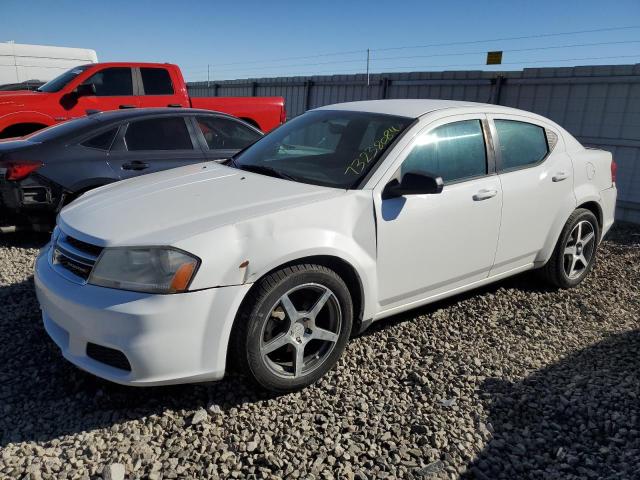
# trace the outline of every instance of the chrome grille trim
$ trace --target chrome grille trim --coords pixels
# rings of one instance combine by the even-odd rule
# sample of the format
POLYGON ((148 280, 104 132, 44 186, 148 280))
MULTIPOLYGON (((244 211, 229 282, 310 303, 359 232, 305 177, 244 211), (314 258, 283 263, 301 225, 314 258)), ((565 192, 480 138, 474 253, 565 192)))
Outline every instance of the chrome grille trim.
POLYGON ((52 246, 49 261, 52 267, 56 272, 70 281, 79 284, 86 284, 92 270, 99 256, 100 255, 92 252, 101 252, 101 248, 94 245, 84 243, 73 238, 60 231, 52 246), (79 245, 86 245, 87 249, 80 248, 79 245))

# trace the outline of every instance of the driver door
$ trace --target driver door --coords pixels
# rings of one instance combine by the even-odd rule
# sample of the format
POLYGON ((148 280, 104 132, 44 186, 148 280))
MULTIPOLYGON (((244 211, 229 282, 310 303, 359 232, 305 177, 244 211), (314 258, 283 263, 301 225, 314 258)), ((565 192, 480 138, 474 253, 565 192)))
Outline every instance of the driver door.
POLYGON ((400 155, 400 162, 391 171, 391 176, 381 181, 374 192, 374 198, 378 228, 378 252, 377 267, 380 310, 384 312, 423 301, 487 278, 494 261, 498 239, 502 202, 501 186, 495 171, 493 152, 487 141, 489 134, 485 115, 459 115, 436 121, 420 131, 413 141, 400 155), (443 177, 444 187, 440 194, 407 195, 382 200, 382 191, 387 183, 395 178, 399 181, 406 171, 415 171, 443 177))
POLYGON ((69 112, 71 117, 78 117, 85 116, 88 110, 108 111, 129 108, 135 108, 139 106, 138 98, 134 94, 132 69, 128 67, 110 67, 99 70, 82 83, 95 85, 95 95, 90 95, 79 97, 69 112))

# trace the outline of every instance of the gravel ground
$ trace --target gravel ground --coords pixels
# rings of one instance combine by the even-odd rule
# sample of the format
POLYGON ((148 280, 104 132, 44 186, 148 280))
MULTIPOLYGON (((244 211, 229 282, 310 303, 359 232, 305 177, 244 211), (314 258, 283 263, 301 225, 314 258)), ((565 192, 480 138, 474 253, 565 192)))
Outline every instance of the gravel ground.
POLYGON ((317 385, 298 393, 275 397, 255 391, 236 378, 214 384, 142 389, 119 387, 85 374, 64 361, 42 328, 31 275, 39 239, 31 237, 0 237, 0 478, 253 478, 425 478, 640 478, 640 227, 618 226, 602 245, 595 270, 581 287, 566 292, 546 288, 531 273, 381 322, 350 343, 340 365, 317 385))

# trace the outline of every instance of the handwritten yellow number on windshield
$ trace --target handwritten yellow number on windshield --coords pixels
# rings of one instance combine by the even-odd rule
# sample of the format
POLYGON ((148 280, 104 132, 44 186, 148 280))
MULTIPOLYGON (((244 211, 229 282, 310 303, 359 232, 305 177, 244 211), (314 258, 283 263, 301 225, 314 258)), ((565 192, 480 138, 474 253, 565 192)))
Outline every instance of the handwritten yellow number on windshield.
POLYGON ((384 131, 381 137, 373 142, 372 145, 364 149, 347 167, 343 175, 351 174, 360 175, 366 167, 377 155, 381 151, 387 146, 399 131, 399 129, 392 126, 384 131))

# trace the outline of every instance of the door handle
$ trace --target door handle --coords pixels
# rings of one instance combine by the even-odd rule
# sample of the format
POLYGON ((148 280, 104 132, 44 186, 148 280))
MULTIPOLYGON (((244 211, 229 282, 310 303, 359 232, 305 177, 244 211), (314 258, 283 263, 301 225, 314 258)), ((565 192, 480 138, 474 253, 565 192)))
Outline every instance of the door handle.
POLYGON ((167 105, 167 107, 178 108, 182 107, 182 105, 177 103, 171 103, 167 105))
POLYGON ((136 108, 136 106, 131 104, 121 104, 123 105, 119 105, 119 109, 129 109, 136 108))
POLYGON ((564 180, 568 178, 569 176, 569 174, 563 171, 559 172, 558 172, 552 177, 552 181, 555 182, 559 182, 564 180))
POLYGON ((149 168, 149 164, 144 162, 136 161, 131 161, 133 162, 126 163, 122 165, 122 169, 127 170, 143 170, 147 168, 149 168))
POLYGON ((494 189, 483 189, 479 191, 474 195, 473 196, 473 200, 476 201, 480 201, 484 200, 489 199, 497 195, 498 191, 494 189))

